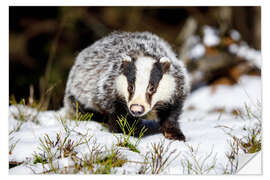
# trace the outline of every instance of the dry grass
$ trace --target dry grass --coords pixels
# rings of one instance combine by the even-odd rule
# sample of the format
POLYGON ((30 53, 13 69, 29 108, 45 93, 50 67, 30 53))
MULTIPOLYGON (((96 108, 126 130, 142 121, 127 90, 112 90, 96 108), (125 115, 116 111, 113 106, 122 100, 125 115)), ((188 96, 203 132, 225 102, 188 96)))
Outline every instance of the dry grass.
POLYGON ((141 168, 139 172, 139 174, 159 174, 165 171, 172 162, 177 158, 179 154, 176 154, 176 149, 170 150, 171 144, 171 143, 164 145, 165 144, 164 140, 163 140, 158 143, 155 143, 151 144, 151 149, 145 155, 144 159, 144 163, 141 168))
POLYGON ((182 158, 181 163, 183 170, 183 174, 187 174, 206 175, 208 174, 215 168, 216 164, 216 156, 217 155, 213 154, 213 147, 211 151, 211 152, 208 153, 203 155, 199 155, 199 146, 198 146, 195 148, 185 143, 186 148, 187 146, 188 151, 187 153, 183 155, 183 160, 182 158))

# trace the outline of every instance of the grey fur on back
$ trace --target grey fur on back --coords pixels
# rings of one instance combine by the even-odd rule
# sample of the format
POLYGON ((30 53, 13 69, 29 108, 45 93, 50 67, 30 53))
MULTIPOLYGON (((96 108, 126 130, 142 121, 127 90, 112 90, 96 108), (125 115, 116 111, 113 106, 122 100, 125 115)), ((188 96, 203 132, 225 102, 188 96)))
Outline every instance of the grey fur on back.
POLYGON ((170 58, 172 65, 169 71, 169 73, 176 77, 178 85, 177 89, 175 90, 176 96, 184 99, 189 91, 189 87, 185 68, 182 62, 177 59, 175 54, 171 49, 167 42, 157 36, 147 32, 137 32, 133 33, 125 32, 115 32, 111 34, 95 42, 95 43, 81 51, 77 57, 75 63, 72 68, 69 75, 66 87, 64 101, 64 105, 67 111, 72 111, 71 103, 68 96, 72 96, 87 108, 90 108, 103 113, 111 113, 115 111, 113 104, 113 99, 117 97, 117 92, 115 86, 115 78, 121 74, 121 66, 123 57, 127 55, 131 56, 141 54, 146 56, 150 56, 158 60, 162 57, 166 57, 170 58))

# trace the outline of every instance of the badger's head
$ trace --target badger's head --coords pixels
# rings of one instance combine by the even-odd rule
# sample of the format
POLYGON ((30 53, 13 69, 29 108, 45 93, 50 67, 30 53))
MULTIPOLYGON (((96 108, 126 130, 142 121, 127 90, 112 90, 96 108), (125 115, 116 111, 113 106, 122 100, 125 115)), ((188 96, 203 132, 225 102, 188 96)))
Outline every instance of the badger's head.
POLYGON ((145 115, 153 109, 157 103, 169 101, 171 98, 174 92, 176 84, 174 77, 169 74, 168 72, 171 65, 170 60, 166 57, 157 60, 151 57, 141 56, 135 59, 131 59, 128 55, 123 60, 122 69, 122 73, 116 80, 117 91, 125 100, 130 113, 136 117, 140 117, 145 115))

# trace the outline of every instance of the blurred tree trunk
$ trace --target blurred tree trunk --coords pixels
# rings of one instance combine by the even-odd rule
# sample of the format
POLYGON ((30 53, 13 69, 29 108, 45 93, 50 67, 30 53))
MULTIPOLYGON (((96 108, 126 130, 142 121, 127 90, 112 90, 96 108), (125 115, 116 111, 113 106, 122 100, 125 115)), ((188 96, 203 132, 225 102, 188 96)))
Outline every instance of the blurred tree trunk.
POLYGON ((255 40, 254 43, 256 49, 261 49, 261 8, 259 7, 255 7, 254 10, 254 27, 253 25, 254 31, 254 37, 255 35, 254 40, 255 40))
POLYGON ((236 29, 241 32, 242 38, 244 40, 251 46, 255 48, 260 50, 261 48, 261 8, 259 7, 232 7, 233 15, 233 27, 236 29))

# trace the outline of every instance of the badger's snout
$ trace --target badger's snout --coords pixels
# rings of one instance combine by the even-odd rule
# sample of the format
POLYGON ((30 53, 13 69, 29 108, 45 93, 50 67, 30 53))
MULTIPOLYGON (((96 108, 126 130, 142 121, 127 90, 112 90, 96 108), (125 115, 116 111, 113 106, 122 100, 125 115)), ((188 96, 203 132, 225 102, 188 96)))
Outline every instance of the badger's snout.
POLYGON ((130 106, 130 110, 133 116, 137 117, 143 114, 145 110, 144 106, 143 106, 139 104, 133 104, 130 106))

